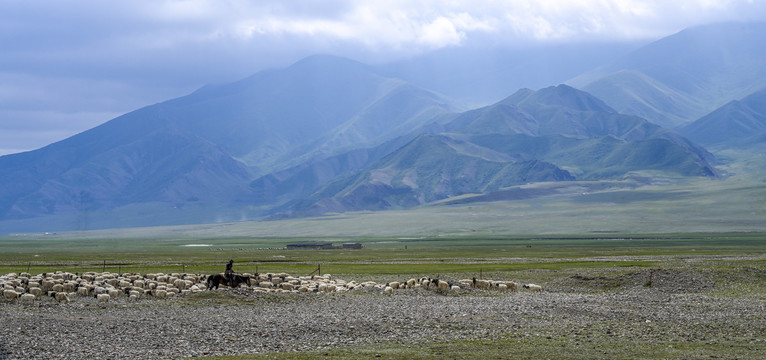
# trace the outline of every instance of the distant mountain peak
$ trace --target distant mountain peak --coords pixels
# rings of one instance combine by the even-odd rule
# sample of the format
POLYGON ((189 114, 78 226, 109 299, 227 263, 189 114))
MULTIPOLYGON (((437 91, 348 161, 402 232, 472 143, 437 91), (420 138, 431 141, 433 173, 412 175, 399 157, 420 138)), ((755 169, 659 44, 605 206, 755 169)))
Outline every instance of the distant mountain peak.
POLYGON ((530 106, 538 107, 542 105, 555 106, 563 107, 579 111, 595 111, 615 113, 617 112, 599 99, 592 95, 586 92, 564 84, 548 87, 535 91, 524 89, 520 90, 501 102, 505 104, 513 104, 522 108, 530 106))
POLYGON ((766 31, 766 22, 729 22, 693 27, 653 42, 635 50, 615 61, 580 75, 566 82, 591 93, 606 102, 619 112, 643 117, 655 123, 669 127, 676 127, 693 121, 732 100, 744 97, 763 87, 766 80, 766 46, 762 36, 766 31))
POLYGON ((766 134, 766 87, 740 100, 733 100, 692 123, 681 128, 680 132, 691 139, 704 145, 713 145, 727 143, 739 146, 747 138, 766 134))

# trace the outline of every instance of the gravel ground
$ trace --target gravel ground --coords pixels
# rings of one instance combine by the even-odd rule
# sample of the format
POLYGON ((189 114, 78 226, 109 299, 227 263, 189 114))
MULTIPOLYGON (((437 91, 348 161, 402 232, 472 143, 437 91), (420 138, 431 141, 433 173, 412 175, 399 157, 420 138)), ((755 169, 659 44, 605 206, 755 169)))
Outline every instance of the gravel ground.
POLYGON ((259 294, 245 288, 214 290, 168 300, 149 299, 129 304, 122 298, 103 306, 88 298, 80 298, 69 304, 58 304, 44 299, 31 306, 0 300, 0 359, 145 359, 227 355, 330 348, 338 346, 392 341, 410 347, 426 341, 448 342, 458 339, 496 339, 504 336, 558 338, 585 341, 596 335, 652 341, 676 341, 683 343, 731 341, 766 350, 766 301, 763 295, 734 298, 707 291, 705 276, 698 273, 656 272, 652 288, 638 285, 646 280, 646 274, 629 274, 622 277, 570 276, 550 284, 540 293, 525 292, 503 293, 474 290, 455 295, 443 295, 422 289, 400 290, 391 295, 369 290, 330 294, 259 294), (619 291, 589 293, 581 289, 597 289, 620 284, 619 291))

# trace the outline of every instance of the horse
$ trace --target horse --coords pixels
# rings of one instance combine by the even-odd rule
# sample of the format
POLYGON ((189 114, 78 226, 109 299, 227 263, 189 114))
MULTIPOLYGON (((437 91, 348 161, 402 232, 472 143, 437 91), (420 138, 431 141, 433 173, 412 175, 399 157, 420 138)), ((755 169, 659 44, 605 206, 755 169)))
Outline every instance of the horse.
POLYGON ((238 287, 242 284, 249 284, 250 276, 245 276, 233 274, 230 275, 230 280, 228 285, 233 288, 237 288, 238 287))
POLYGON ((219 286, 222 282, 225 286, 226 284, 226 280, 223 274, 216 274, 208 276, 207 281, 207 287, 210 291, 213 287, 217 290, 219 286))
POLYGON ((207 278, 207 287, 209 290, 214 288, 217 289, 222 284, 234 288, 238 287, 242 284, 249 284, 250 277, 241 275, 231 274, 228 280, 224 274, 215 274, 211 275, 207 278))

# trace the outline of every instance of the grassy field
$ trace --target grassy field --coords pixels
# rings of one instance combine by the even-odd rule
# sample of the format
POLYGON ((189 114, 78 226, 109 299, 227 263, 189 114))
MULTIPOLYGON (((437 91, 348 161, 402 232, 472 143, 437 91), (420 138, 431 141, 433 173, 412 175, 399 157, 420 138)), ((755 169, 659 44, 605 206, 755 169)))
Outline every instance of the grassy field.
POLYGON ((52 235, 36 237, 5 238, 0 241, 0 273, 27 271, 37 273, 61 270, 66 271, 177 272, 211 273, 220 271, 229 259, 234 259, 238 272, 282 272, 306 274, 319 268, 323 273, 379 275, 438 274, 476 274, 482 272, 511 272, 530 269, 556 269, 626 266, 652 266, 649 256, 715 255, 766 254, 766 233, 730 233, 718 234, 694 233, 690 234, 602 234, 555 236, 444 236, 434 237, 272 238, 138 238, 128 239, 70 238, 65 235, 52 235), (331 242, 337 245, 347 241, 361 242, 365 248, 358 250, 339 249, 331 250, 287 250, 285 245, 309 241, 331 242))

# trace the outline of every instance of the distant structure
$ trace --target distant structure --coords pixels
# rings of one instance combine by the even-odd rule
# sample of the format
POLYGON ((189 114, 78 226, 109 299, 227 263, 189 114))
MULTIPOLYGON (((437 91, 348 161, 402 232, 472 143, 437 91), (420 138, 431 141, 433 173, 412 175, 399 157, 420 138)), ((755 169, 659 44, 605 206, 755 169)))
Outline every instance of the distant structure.
POLYGON ((319 243, 312 242, 308 243, 301 243, 289 244, 286 246, 288 250, 293 250, 310 249, 314 250, 333 249, 362 249, 362 244, 357 242, 347 242, 342 244, 342 246, 335 246, 331 243, 319 243))
POLYGON ((337 248, 333 246, 332 243, 297 243, 295 244, 288 244, 287 247, 288 250, 312 249, 318 250, 321 249, 333 249, 337 248))

